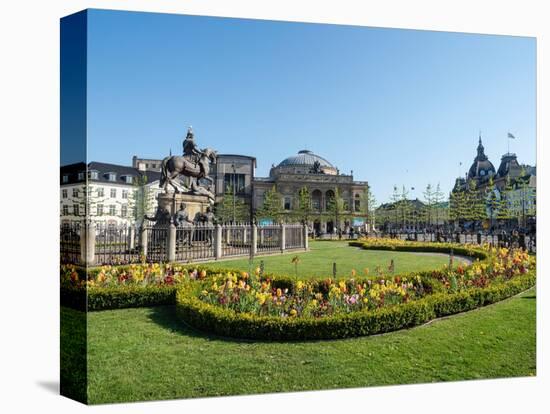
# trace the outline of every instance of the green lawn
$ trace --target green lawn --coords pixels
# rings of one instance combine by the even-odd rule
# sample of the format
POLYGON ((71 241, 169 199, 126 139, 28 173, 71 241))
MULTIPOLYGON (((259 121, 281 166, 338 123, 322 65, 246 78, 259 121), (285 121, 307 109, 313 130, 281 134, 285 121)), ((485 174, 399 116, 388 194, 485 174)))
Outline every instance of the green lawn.
MULTIPOLYGON (((377 336, 342 340, 282 343, 278 342, 246 342, 215 337, 189 329, 176 320, 173 306, 96 312, 88 314, 88 359, 89 403, 99 403, 304 390, 460 380, 534 375, 536 359, 536 297, 533 289, 519 296, 482 309, 440 320, 415 328, 377 336)), ((71 321, 80 317, 80 312, 62 308, 63 326, 71 326, 71 321)))
POLYGON ((235 259, 208 263, 209 267, 230 268, 236 268, 246 271, 253 269, 263 260, 265 272, 294 276, 295 272, 294 265, 290 262, 295 255, 301 257, 298 269, 300 278, 322 278, 332 276, 333 262, 337 263, 337 277, 350 277, 352 269, 356 270, 358 275, 362 275, 365 268, 369 269, 371 275, 377 266, 381 266, 386 271, 392 259, 394 259, 395 273, 402 273, 440 268, 449 261, 448 256, 439 254, 435 254, 366 250, 356 247, 349 247, 347 241, 310 241, 310 251, 297 253, 280 254, 255 258, 254 265, 250 266, 248 258, 235 259))

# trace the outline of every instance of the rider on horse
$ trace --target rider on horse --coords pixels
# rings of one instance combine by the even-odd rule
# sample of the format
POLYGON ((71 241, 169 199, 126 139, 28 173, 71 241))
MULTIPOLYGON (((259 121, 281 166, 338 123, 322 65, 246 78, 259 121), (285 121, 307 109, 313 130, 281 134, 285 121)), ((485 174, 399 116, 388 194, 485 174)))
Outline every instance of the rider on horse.
POLYGON ((199 158, 203 153, 198 147, 195 142, 194 138, 194 134, 191 126, 190 126, 187 133, 186 137, 183 142, 183 156, 188 159, 194 163, 197 163, 199 158))

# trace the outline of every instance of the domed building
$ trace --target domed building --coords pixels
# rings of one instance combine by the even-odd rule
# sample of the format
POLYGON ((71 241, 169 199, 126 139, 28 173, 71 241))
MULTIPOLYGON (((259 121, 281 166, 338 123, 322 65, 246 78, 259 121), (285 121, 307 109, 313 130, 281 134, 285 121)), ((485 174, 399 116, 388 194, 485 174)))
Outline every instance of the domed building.
POLYGON ((369 184, 365 181, 355 181, 352 174, 341 174, 338 168, 325 158, 308 150, 302 150, 297 153, 286 158, 270 169, 269 177, 255 177, 253 183, 253 209, 258 212, 262 209, 266 193, 274 187, 281 196, 282 200, 283 214, 289 217, 299 208, 299 193, 303 186, 307 188, 311 199, 312 217, 309 226, 316 234, 333 233, 340 229, 345 232, 352 226, 359 230, 364 230, 367 223, 364 202, 364 194, 369 184), (344 207, 347 215, 351 219, 342 219, 339 224, 329 215, 330 203, 337 192, 344 201, 344 207))
POLYGON ((479 136, 479 141, 477 149, 477 155, 474 160, 468 172, 468 180, 476 179, 479 183, 483 183, 487 181, 497 173, 493 165, 489 160, 484 151, 484 147, 482 144, 481 136, 479 136))
MULTIPOLYGON (((496 199, 500 203, 505 202, 510 215, 520 221, 523 226, 527 225, 525 215, 533 216, 536 209, 536 167, 528 165, 523 165, 518 162, 516 154, 508 152, 502 155, 498 171, 487 157, 480 135, 477 148, 477 154, 465 177, 460 177, 456 179, 454 187, 451 193, 451 199, 459 192, 463 192, 473 185, 479 197, 486 205, 486 216, 493 220, 498 215, 499 209, 489 209, 492 199, 496 199)), ((451 211, 453 203, 451 200, 451 211)))

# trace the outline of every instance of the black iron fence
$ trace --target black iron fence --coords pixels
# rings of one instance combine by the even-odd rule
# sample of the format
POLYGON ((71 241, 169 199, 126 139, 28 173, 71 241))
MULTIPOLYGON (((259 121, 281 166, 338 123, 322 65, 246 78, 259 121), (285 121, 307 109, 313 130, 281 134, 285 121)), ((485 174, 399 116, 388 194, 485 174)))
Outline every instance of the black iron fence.
POLYGON ((295 249, 307 249, 307 228, 300 224, 294 224, 259 226, 248 224, 213 225, 200 223, 177 226, 145 223, 141 226, 127 225, 116 225, 104 223, 81 223, 75 222, 61 225, 60 247, 62 263, 68 263, 92 265, 137 263, 142 262, 188 262, 218 259, 225 257, 245 256, 257 254, 263 254, 295 249))

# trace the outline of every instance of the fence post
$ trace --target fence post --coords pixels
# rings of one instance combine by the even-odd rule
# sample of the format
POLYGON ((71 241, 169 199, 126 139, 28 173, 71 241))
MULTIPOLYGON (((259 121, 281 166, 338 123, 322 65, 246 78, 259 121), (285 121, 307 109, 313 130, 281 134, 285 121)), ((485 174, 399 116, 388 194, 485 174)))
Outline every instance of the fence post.
POLYGON ((129 227, 129 231, 128 235, 129 239, 129 247, 130 251, 133 251, 135 247, 135 229, 134 225, 130 225, 129 227))
POLYGON ((251 226, 251 252, 252 256, 255 256, 257 253, 257 234, 258 236, 257 226, 254 222, 251 226))
POLYGON ((281 235, 280 236, 281 252, 283 252, 285 251, 286 239, 285 228, 285 224, 283 223, 281 223, 280 228, 281 235))
POLYGON ((168 228, 167 247, 167 261, 170 262, 174 262, 176 259, 176 226, 172 223, 171 223, 168 228))
POLYGON ((147 258, 148 250, 148 236, 147 225, 143 222, 140 228, 140 235, 141 255, 145 258, 147 258))
POLYGON ((96 233, 96 229, 94 224, 90 222, 86 222, 81 230, 80 237, 81 255, 81 259, 84 265, 95 265, 95 249, 96 233))
POLYGON ((222 227, 219 223, 215 225, 215 233, 214 237, 215 245, 215 256, 216 260, 221 258, 222 256, 222 227))
POLYGON ((305 250, 308 250, 309 245, 308 244, 308 228, 307 224, 304 224, 303 227, 303 245, 305 250))

